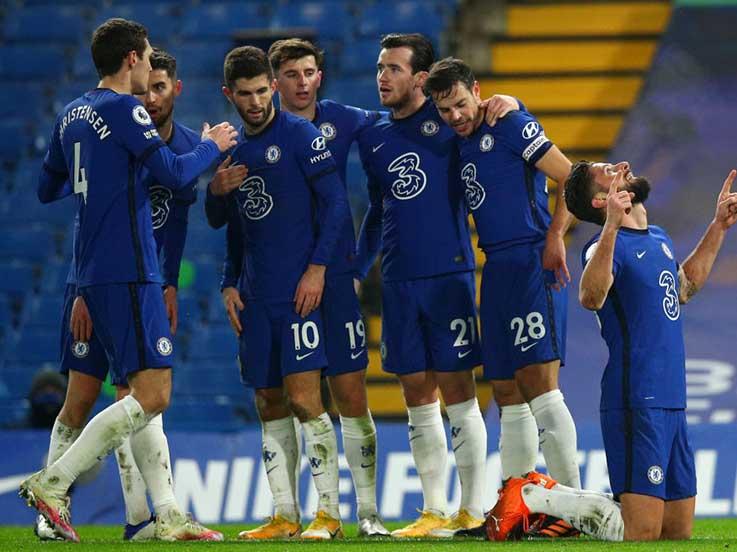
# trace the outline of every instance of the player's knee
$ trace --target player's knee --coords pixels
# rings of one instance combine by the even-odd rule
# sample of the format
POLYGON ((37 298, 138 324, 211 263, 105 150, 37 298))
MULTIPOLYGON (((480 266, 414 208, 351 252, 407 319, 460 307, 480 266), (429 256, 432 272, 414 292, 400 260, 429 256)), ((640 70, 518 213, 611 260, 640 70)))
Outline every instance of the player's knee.
POLYGON ((305 422, 322 414, 324 410, 319 392, 314 394, 303 392, 292 392, 288 398, 289 407, 294 414, 301 422, 305 422))
POLYGON ((262 421, 271 421, 284 418, 291 415, 290 411, 281 390, 275 391, 272 389, 260 389, 255 391, 255 400, 256 406, 259 416, 262 421))
POLYGON ((558 389, 558 370, 559 364, 557 360, 550 363, 531 365, 518 370, 515 374, 515 379, 521 393, 524 398, 528 402, 543 394, 553 390, 558 389))
POLYGON ((648 541, 657 540, 661 538, 662 521, 658 519, 654 519, 649 516, 645 516, 638 519, 626 519, 624 525, 624 540, 629 541, 648 541))
POLYGON ((519 390, 514 380, 503 381, 499 380, 497 381, 492 381, 492 385, 494 400, 500 408, 502 407, 522 404, 526 402, 519 390))
POLYGON ((170 394, 169 389, 163 388, 156 389, 147 389, 142 392, 133 392, 134 396, 139 403, 146 414, 152 416, 163 412, 168 408, 170 401, 170 394))

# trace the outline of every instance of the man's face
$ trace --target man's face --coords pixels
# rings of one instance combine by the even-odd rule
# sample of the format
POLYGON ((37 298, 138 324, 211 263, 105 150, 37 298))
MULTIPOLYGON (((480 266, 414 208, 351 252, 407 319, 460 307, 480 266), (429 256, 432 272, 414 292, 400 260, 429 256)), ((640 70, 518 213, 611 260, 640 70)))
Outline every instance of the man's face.
POLYGON ((473 90, 469 90, 466 85, 460 82, 456 82, 448 95, 444 97, 440 95, 433 94, 433 100, 441 117, 455 132, 461 136, 466 137, 474 132, 476 125, 476 120, 478 116, 480 99, 479 94, 479 86, 477 82, 474 83, 473 90))
POLYGON ((263 74, 251 79, 241 78, 237 79, 231 88, 224 87, 223 92, 235 107, 244 122, 250 127, 258 127, 264 124, 269 118, 273 110, 272 98, 276 87, 276 80, 270 81, 267 75, 263 74))
POLYGON ((146 94, 136 96, 144 105, 152 119, 156 127, 160 128, 169 122, 172 117, 175 99, 181 92, 182 85, 181 81, 172 79, 168 74, 166 70, 161 69, 151 70, 149 77, 148 90, 146 94))
POLYGON ((145 42, 146 46, 143 55, 139 58, 136 54, 137 63, 134 64, 131 71, 131 79, 132 93, 140 95, 145 93, 148 87, 149 74, 151 71, 150 57, 153 51, 151 46, 147 39, 145 42))
POLYGON ((321 84, 322 72, 318 70, 317 64, 314 56, 310 55, 297 59, 283 62, 277 74, 277 86, 282 104, 296 110, 302 110, 308 108, 316 102, 318 90, 321 84))
POLYGON ((628 162, 620 162, 616 164, 606 163, 592 163, 589 168, 589 173, 600 190, 596 195, 599 199, 604 199, 619 172, 624 172, 624 182, 619 186, 620 190, 630 191, 634 194, 633 203, 643 203, 648 197, 650 190, 650 183, 646 178, 636 176, 632 173, 628 162))
POLYGON ((377 82, 381 104, 386 107, 393 108, 400 108, 410 102, 412 93, 418 84, 420 73, 413 75, 411 65, 412 51, 408 46, 388 49, 381 49, 377 63, 377 82))

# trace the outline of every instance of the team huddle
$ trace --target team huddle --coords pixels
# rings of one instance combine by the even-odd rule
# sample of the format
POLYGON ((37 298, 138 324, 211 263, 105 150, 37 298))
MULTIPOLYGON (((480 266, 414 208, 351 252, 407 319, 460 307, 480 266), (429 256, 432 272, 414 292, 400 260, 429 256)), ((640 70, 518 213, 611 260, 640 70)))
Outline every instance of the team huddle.
POLYGON ((217 163, 204 203, 210 226, 227 229, 221 288, 225 310, 239 342, 240 378, 254 392, 262 430, 262 454, 275 512, 262 526, 238 534, 244 540, 292 538, 328 540, 344 536, 338 506, 338 442, 320 393, 321 377, 326 377, 340 417, 344 451, 356 492, 359 536, 396 538, 482 536, 494 540, 585 535, 613 541, 690 538, 696 492, 695 469, 685 421, 685 358, 679 310, 706 281, 727 229, 737 221, 737 193, 730 192, 735 170, 725 179, 714 218, 700 243, 681 265, 675 260, 672 241, 661 228, 648 225, 644 203, 651 187, 645 178, 634 176, 627 163, 570 163, 519 99, 503 95, 482 100, 473 72, 461 59, 436 60, 431 42, 421 34, 388 34, 379 43, 376 80, 383 113, 317 99, 324 53, 302 38, 276 41, 267 52, 251 46, 236 47, 224 58, 222 91, 242 119, 238 131, 227 123, 204 127, 201 135, 173 121, 174 101, 182 90, 174 57, 150 46, 145 28, 133 21, 110 19, 95 30, 91 50, 101 83, 65 107, 57 120, 38 183, 39 200, 50 203, 74 194, 78 205, 63 319, 61 369, 70 376, 67 398, 52 431, 47 467, 21 483, 21 496, 39 512, 35 531, 41 539, 80 540, 71 523, 68 490, 75 478, 115 450, 126 507, 126 540, 223 540, 223 535, 184 515, 174 496, 169 453, 161 416, 169 402, 177 317, 177 280, 197 178, 217 163), (574 217, 603 227, 584 248, 579 300, 585 308, 596 311, 610 355, 602 381, 601 422, 613 495, 580 489, 575 426, 557 382, 565 357, 568 270, 564 236, 574 217), (366 394, 367 342, 357 289, 380 253, 382 282, 382 366, 400 381, 407 409, 409 442, 425 501, 419 519, 390 533, 379 516, 376 497, 377 435, 366 394), (504 482, 495 506, 485 513, 487 434, 477 399, 473 368, 482 364, 501 414, 500 452, 504 482), (356 238, 346 191, 346 158, 354 141, 358 146, 369 193, 369 206, 356 238), (304 452, 319 499, 315 518, 303 529, 298 498, 298 474, 304 452), (462 493, 458 512, 448 512, 446 437, 439 398, 443 396, 462 493), (472 215, 484 261, 478 322, 468 214, 472 215), (118 401, 86 422, 108 371, 118 390, 118 401), (547 176, 558 183, 555 212, 548 212, 547 176), (534 472, 540 447, 549 475, 534 472))

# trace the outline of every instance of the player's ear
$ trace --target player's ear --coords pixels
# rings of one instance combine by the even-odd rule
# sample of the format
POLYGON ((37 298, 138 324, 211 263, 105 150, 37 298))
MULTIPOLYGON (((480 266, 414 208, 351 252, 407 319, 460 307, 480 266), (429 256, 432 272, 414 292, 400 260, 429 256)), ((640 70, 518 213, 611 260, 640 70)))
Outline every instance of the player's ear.
POLYGON ((318 70, 317 73, 317 83, 316 88, 319 89, 321 85, 321 81, 322 77, 323 74, 321 70, 318 70))
POLYGON ((429 74, 427 71, 419 71, 414 75, 414 79, 415 85, 418 88, 423 89, 426 81, 429 74))
POLYGON ((272 80, 270 86, 272 94, 276 92, 277 90, 277 79, 275 78, 273 79, 272 80))
POLYGON ((232 103, 233 99, 233 95, 231 90, 226 86, 222 86, 222 92, 225 97, 232 103))
POLYGON ((478 81, 474 81, 474 83, 471 91, 475 99, 480 102, 481 101, 480 92, 480 86, 478 81))

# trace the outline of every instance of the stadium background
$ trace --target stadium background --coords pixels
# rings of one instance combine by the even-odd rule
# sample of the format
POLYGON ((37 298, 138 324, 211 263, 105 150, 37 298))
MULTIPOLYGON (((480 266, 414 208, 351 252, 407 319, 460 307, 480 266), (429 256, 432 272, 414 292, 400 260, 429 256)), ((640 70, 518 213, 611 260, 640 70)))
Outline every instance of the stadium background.
MULTIPOLYGON (((97 82, 87 48, 93 26, 113 15, 136 19, 148 26, 153 43, 176 55, 185 89, 176 106, 176 119, 197 129, 202 121, 237 120, 219 92, 223 54, 242 42, 266 46, 274 39, 297 34, 315 39, 327 52, 322 96, 366 108, 379 108, 373 71, 381 33, 420 31, 432 37, 442 55, 453 53, 470 61, 482 81, 483 95, 500 92, 518 95, 541 120, 548 134, 572 159, 629 160, 635 172, 649 177, 655 186, 649 206, 651 222, 664 225, 672 233, 680 259, 689 252, 712 216, 716 194, 727 171, 735 165, 732 131, 737 120, 734 30, 737 26, 737 1, 714 0, 581 2, 476 0, 258 1, 93 3, 82 0, 0 1, 0 253, 0 451, 0 510, 5 524, 30 523, 34 516, 15 495, 19 480, 42 464, 49 433, 29 427, 31 379, 42 369, 56 369, 61 302, 69 257, 74 200, 43 207, 35 197, 36 177, 57 110, 97 82)), ((239 385, 235 361, 236 344, 221 308, 218 286, 224 236, 206 226, 201 197, 192 209, 179 294, 180 327, 175 344, 174 396, 165 420, 171 446, 177 494, 183 506, 205 523, 253 521, 271 514, 270 498, 260 459, 260 431, 255 421, 251 395, 239 385)), ((697 516, 737 516, 737 375, 734 349, 737 278, 737 235, 728 238, 706 289, 684 309, 688 363, 688 405, 699 480, 697 516)), ((598 382, 607 355, 592 316, 576 303, 580 248, 595 229, 584 223, 570 232, 569 261, 574 280, 570 295, 567 366, 560 381, 578 427, 583 485, 606 490, 606 469, 598 424, 598 382)), ((372 353, 369 374, 370 405, 377 418, 380 450, 379 507, 385 519, 409 519, 421 504, 420 488, 409 452, 400 391, 393 379, 383 376, 376 344, 381 336, 376 272, 362 292, 372 353)), ((124 512, 115 462, 111 457, 75 487, 75 522, 122 524, 124 512)), ((482 384, 479 391, 489 426, 489 503, 499 481, 498 417, 491 404, 488 386, 482 384)), ((349 164, 349 190, 357 221, 366 203, 360 163, 354 153, 349 164)), ((341 508, 351 518, 354 502, 348 468, 341 458, 341 508)), ((305 468, 301 483, 304 513, 314 512, 316 497, 305 468)), ((450 502, 458 502, 459 492, 451 460, 450 502)), ((109 387, 95 408, 99 410, 112 400, 109 387)))

